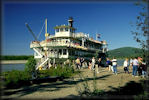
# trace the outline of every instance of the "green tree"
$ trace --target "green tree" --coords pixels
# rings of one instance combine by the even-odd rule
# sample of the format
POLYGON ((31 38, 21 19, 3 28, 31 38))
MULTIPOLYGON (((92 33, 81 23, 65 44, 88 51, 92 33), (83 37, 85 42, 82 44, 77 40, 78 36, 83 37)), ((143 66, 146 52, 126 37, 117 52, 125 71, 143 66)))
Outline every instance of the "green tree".
POLYGON ((136 41, 137 42, 141 45, 143 53, 143 56, 146 60, 147 61, 148 56, 149 58, 149 54, 145 51, 148 50, 149 50, 149 37, 148 39, 149 35, 149 25, 148 27, 149 23, 148 8, 148 4, 149 0, 143 0, 141 1, 136 3, 135 5, 142 8, 142 10, 137 17, 137 20, 135 26, 134 24, 135 29, 136 30, 132 31, 132 33, 134 36, 134 38, 136 41))
POLYGON ((36 73, 36 60, 35 59, 31 57, 31 58, 28 59, 28 61, 25 66, 25 71, 29 73, 30 77, 31 75, 32 77, 33 73, 36 73))
POLYGON ((134 34, 134 38, 136 41, 137 42, 141 45, 142 49, 142 53, 143 57, 145 60, 148 66, 149 62, 149 52, 145 52, 149 50, 149 21, 148 10, 149 0, 143 0, 138 2, 137 1, 136 6, 141 7, 142 10, 137 17, 136 22, 136 24, 134 24, 135 29, 136 30, 132 31, 133 36, 134 34))

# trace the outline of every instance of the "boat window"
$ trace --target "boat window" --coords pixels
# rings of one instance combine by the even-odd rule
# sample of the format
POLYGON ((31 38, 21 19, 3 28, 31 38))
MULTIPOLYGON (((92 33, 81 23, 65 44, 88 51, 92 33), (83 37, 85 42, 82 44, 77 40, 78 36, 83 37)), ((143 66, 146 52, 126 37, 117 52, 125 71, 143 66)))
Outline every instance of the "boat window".
POLYGON ((68 31, 68 28, 65 28, 65 31, 68 31))
POLYGON ((72 54, 72 50, 68 50, 69 55, 71 56, 72 54))
POLYGON ((62 49, 59 49, 59 54, 62 55, 62 49))
POLYGON ((66 49, 63 49, 63 55, 66 55, 66 49))
POLYGON ((60 28, 60 31, 63 32, 63 28, 60 28))
POLYGON ((59 29, 56 29, 56 32, 59 32, 59 29))

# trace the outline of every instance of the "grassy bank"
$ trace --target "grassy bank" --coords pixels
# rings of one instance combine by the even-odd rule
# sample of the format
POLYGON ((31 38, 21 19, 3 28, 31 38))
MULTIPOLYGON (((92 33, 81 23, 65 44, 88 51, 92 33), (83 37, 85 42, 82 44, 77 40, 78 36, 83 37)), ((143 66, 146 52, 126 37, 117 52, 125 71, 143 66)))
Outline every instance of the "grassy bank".
MULTIPOLYGON (((32 76, 29 72, 25 71, 12 70, 14 71, 10 71, 2 73, 2 75, 1 75, 4 79, 4 86, 8 88, 15 88, 25 85, 29 85, 31 80, 32 80, 32 76)), ((65 67, 58 66, 60 67, 55 68, 57 69, 53 68, 46 70, 42 70, 38 72, 38 76, 37 79, 40 79, 41 78, 54 76, 66 78, 66 77, 70 77, 74 75, 76 74, 74 73, 78 73, 72 69, 74 68, 69 68, 65 66, 65 67)))
POLYGON ((33 76, 35 73, 36 75, 36 79, 41 79, 41 78, 54 76, 66 78, 66 77, 70 77, 76 73, 78 72, 74 71, 73 66, 65 65, 58 65, 56 68, 52 67, 50 69, 44 70, 35 70, 36 60, 32 58, 30 58, 26 64, 26 66, 24 70, 24 71, 15 70, 4 72, 1 74, 1 78, 2 77, 4 81, 2 82, 4 82, 3 85, 7 88, 14 88, 19 87, 25 85, 30 85, 30 81, 34 79, 33 76))

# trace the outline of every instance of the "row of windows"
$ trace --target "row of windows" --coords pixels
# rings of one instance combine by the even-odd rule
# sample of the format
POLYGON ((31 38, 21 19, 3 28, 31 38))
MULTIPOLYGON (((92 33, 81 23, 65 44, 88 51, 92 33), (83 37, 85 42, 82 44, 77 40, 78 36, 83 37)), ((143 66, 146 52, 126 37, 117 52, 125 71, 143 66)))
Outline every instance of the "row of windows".
MULTIPOLYGON (((93 55, 93 53, 89 52, 91 53, 87 52, 77 51, 72 50, 68 50, 70 56, 78 56, 89 55, 93 55)), ((67 49, 59 49, 58 52, 59 55, 67 55, 67 49)), ((53 50, 50 51, 53 52, 53 50)), ((57 51, 57 50, 56 49, 56 51, 57 51)))
MULTIPOLYGON (((68 32, 68 28, 58 28, 60 29, 56 29, 56 32, 68 32)), ((70 31, 71 32, 73 32, 71 28, 70 31)))
POLYGON ((83 56, 89 55, 93 55, 95 53, 93 52, 94 53, 89 52, 91 53, 87 52, 79 51, 69 50, 69 55, 72 56, 81 56, 85 55, 83 56))
POLYGON ((62 49, 58 49, 60 50, 50 50, 51 53, 57 53, 58 51, 58 54, 63 55, 61 54, 66 55, 67 54, 67 50, 65 49, 64 48, 62 53, 62 49))
POLYGON ((66 31, 67 33, 68 29, 69 28, 59 28, 61 29, 56 29, 56 33, 57 32, 61 31, 60 32, 66 31))
MULTIPOLYGON (((66 49, 63 49, 63 55, 66 55, 67 54, 66 49)), ((59 54, 62 55, 62 49, 59 49, 59 54)))

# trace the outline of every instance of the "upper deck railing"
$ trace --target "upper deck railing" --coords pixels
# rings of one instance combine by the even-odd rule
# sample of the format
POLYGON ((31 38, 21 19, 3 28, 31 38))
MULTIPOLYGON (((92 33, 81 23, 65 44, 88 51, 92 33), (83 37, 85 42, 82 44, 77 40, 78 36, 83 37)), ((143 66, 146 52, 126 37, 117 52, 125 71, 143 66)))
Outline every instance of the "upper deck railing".
MULTIPOLYGON (((78 49, 86 50, 90 50, 94 51, 101 50, 96 48, 90 47, 81 46, 81 45, 70 42, 66 43, 67 42, 40 42, 42 43, 35 42, 31 42, 30 47, 31 48, 43 47, 47 47, 45 46, 50 47, 54 47, 63 46, 70 47, 78 49)), ((105 53, 105 50, 104 51, 105 53)))

